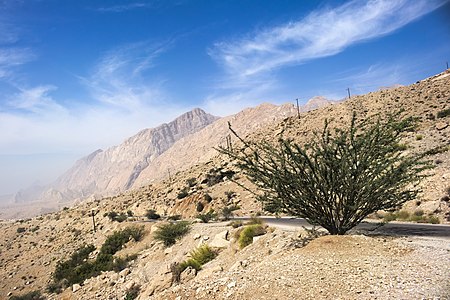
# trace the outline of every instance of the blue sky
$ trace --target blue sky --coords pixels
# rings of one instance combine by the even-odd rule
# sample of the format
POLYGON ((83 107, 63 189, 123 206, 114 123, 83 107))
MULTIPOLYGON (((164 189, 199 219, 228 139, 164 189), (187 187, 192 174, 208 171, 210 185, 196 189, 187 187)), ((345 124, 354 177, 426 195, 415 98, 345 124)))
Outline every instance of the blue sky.
POLYGON ((43 0, 0 0, 0 159, 0 194, 8 193, 34 182, 46 183, 71 165, 74 160, 99 148, 105 148, 119 143, 143 128, 153 127, 195 107, 200 107, 213 114, 224 116, 263 102, 286 103, 298 98, 303 102, 318 94, 335 100, 345 97, 347 86, 357 95, 395 84, 409 84, 444 70, 446 61, 450 61, 450 2, 442 0, 306 1, 270 0, 165 0, 133 1, 43 0))

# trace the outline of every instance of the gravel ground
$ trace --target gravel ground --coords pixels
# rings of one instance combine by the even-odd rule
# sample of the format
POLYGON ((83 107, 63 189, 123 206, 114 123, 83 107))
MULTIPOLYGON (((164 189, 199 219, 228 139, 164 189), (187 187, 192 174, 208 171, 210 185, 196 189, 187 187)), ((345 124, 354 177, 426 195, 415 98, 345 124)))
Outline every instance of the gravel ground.
POLYGON ((237 254, 243 259, 229 267, 225 264, 222 270, 208 277, 201 276, 202 272, 209 272, 207 267, 217 269, 217 264, 208 265, 191 281, 171 288, 161 293, 154 295, 152 299, 323 299, 450 299, 450 250, 448 240, 413 238, 369 237, 361 235, 341 236, 322 236, 301 249, 292 246, 293 236, 277 230, 254 243, 237 254))

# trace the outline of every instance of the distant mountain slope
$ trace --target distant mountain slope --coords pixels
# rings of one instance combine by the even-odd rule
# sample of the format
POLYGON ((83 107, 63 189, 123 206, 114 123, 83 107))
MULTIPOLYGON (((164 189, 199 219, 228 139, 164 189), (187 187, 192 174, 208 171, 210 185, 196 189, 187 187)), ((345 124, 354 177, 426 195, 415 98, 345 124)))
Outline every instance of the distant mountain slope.
MULTIPOLYGON (((201 130, 178 141, 169 149, 164 153, 153 161, 151 165, 141 172, 133 187, 138 187, 149 183, 157 179, 167 176, 170 171, 174 172, 186 169, 197 163, 204 163, 211 159, 213 156, 218 154, 214 147, 222 146, 226 146, 226 139, 230 132, 228 128, 228 121, 232 126, 240 135, 245 136, 265 127, 278 122, 297 113, 296 107, 292 104, 276 105, 265 103, 253 108, 248 108, 234 115, 222 118, 201 130)), ((335 103, 323 97, 314 97, 304 105, 299 107, 300 112, 305 112, 335 103)))
POLYGON ((97 194, 114 194, 127 189, 133 185, 134 181, 145 168, 156 158, 173 145, 176 141, 201 129, 218 119, 198 108, 197 108, 180 116, 170 123, 163 124, 155 128, 143 130, 126 140, 122 144, 110 148, 104 151, 98 150, 76 162, 74 166, 62 175, 52 187, 53 192, 41 195, 41 200, 52 200, 52 195, 57 194, 56 201, 72 200, 76 198, 82 198, 97 194))

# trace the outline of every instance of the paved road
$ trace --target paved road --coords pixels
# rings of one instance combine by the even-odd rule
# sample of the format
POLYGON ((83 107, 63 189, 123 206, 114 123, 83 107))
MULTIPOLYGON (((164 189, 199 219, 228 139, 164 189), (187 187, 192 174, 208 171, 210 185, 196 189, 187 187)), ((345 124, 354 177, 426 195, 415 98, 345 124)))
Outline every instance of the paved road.
MULTIPOLYGON (((394 222, 396 223, 389 223, 379 227, 379 223, 367 222, 363 222, 353 229, 352 231, 372 231, 373 234, 409 236, 423 236, 438 237, 448 239, 450 239, 450 225, 432 224, 406 223, 394 222)), ((259 217, 268 225, 281 228, 288 230, 294 230, 303 226, 309 228, 313 227, 303 219, 297 218, 285 217, 279 218, 262 216, 264 217, 259 217)), ((249 220, 249 217, 236 217, 233 219, 249 220)))

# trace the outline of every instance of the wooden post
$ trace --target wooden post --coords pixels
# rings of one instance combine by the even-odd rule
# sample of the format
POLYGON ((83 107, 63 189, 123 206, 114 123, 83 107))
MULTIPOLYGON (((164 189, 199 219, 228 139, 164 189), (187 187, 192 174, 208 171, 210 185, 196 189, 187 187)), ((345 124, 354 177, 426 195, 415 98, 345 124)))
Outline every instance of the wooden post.
POLYGON ((348 93, 348 97, 350 100, 351 97, 350 92, 350 88, 347 88, 348 93))
POLYGON ((446 65, 446 69, 449 69, 448 62, 447 60, 446 65))
POLYGON ((167 169, 168 173, 169 183, 173 182, 172 181, 170 170, 170 168, 167 169))
POLYGON ((94 234, 96 231, 95 216, 94 218, 95 215, 93 209, 91 212, 92 216, 93 226, 94 234))
POLYGON ((300 120, 300 114, 299 105, 298 98, 296 98, 296 102, 297 108, 298 117, 300 120))

